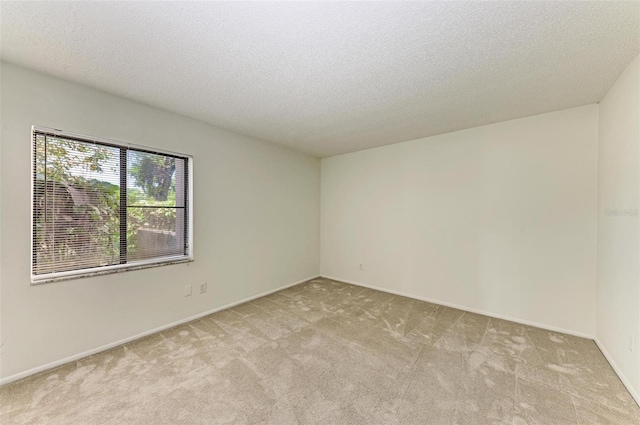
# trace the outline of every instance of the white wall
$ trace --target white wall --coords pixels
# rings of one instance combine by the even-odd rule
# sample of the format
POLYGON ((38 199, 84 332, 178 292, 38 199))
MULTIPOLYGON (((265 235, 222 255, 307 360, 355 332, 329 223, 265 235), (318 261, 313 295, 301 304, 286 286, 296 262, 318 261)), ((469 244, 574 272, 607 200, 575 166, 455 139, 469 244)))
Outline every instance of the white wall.
POLYGON ((276 288, 319 275, 320 160, 222 130, 194 120, 3 63, 1 69, 2 102, 1 107, 1 238, 1 332, 3 341, 0 376, 6 379, 35 368, 276 288), (30 129, 33 124, 190 154, 194 156, 194 190, 195 262, 30 287, 30 129), (184 298, 183 291, 185 284, 195 285, 205 279, 208 283, 208 293, 184 298))
POLYGON ((596 335, 598 343, 640 404, 640 218, 638 214, 640 194, 640 55, 631 64, 620 77, 601 102, 599 110, 599 151, 598 155, 599 177, 597 315, 597 326, 596 335), (629 335, 635 338, 635 351, 628 350, 629 335))
POLYGON ((329 158, 322 159, 321 275, 432 300, 587 336, 595 334, 598 105, 590 105, 329 158))

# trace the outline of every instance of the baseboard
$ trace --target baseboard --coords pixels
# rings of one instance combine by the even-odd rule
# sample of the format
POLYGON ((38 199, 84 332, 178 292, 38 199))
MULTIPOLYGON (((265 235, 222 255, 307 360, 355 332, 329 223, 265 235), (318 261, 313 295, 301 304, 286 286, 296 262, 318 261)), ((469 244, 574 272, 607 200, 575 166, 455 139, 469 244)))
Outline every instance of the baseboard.
POLYGON ((618 376, 640 408, 640 393, 633 388, 628 380, 616 363, 612 357, 604 347, 604 346, 599 340, 596 335, 594 341, 602 353, 618 376))
POLYGON ((562 333, 588 339, 594 339, 594 335, 577 332, 567 329, 547 325, 539 323, 490 312, 479 309, 472 308, 448 302, 401 292, 359 282, 342 279, 325 275, 321 276, 325 278, 355 285, 409 298, 420 300, 469 312, 514 322, 539 328, 559 333, 562 333))
POLYGON ((219 311, 224 310, 273 293, 319 277, 321 276, 316 275, 284 286, 245 298, 241 300, 176 321, 144 332, 89 350, 55 361, 23 371, 13 375, 4 378, 0 378, 0 386, 4 385, 35 374, 99 353, 149 335, 186 323, 190 322, 219 311))

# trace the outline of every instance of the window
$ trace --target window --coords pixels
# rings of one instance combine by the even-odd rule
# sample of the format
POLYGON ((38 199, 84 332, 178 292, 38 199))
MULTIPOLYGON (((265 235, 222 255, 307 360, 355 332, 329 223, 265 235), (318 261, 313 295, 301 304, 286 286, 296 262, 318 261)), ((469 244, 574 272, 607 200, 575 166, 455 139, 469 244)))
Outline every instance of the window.
POLYGON ((192 260, 191 201, 190 197, 192 160, 190 156, 93 138, 34 126, 32 130, 33 139, 32 226, 32 283, 40 283, 91 275, 186 261, 192 260))

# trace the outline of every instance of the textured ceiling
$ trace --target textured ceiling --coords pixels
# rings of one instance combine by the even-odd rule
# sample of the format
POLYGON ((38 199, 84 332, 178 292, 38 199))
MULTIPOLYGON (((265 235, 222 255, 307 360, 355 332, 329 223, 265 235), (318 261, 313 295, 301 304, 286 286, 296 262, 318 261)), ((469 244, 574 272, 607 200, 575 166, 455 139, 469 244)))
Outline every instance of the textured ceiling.
POLYGON ((98 2, 63 3, 1 2, 1 56, 4 60, 192 117, 241 133, 323 157, 535 114, 598 102, 623 70, 640 51, 640 2, 442 2, 308 3, 98 2))

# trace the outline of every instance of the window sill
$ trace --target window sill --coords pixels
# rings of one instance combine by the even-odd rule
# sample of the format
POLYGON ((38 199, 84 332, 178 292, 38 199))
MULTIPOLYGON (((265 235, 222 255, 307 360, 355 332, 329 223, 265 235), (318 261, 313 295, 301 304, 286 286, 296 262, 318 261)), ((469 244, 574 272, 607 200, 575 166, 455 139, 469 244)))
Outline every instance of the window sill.
POLYGON ((124 272, 177 264, 188 263, 195 261, 190 257, 172 257, 174 258, 156 259, 120 265, 100 267, 95 269, 87 269, 74 271, 54 273, 47 275, 31 275, 31 286, 49 283, 77 279, 124 272))

